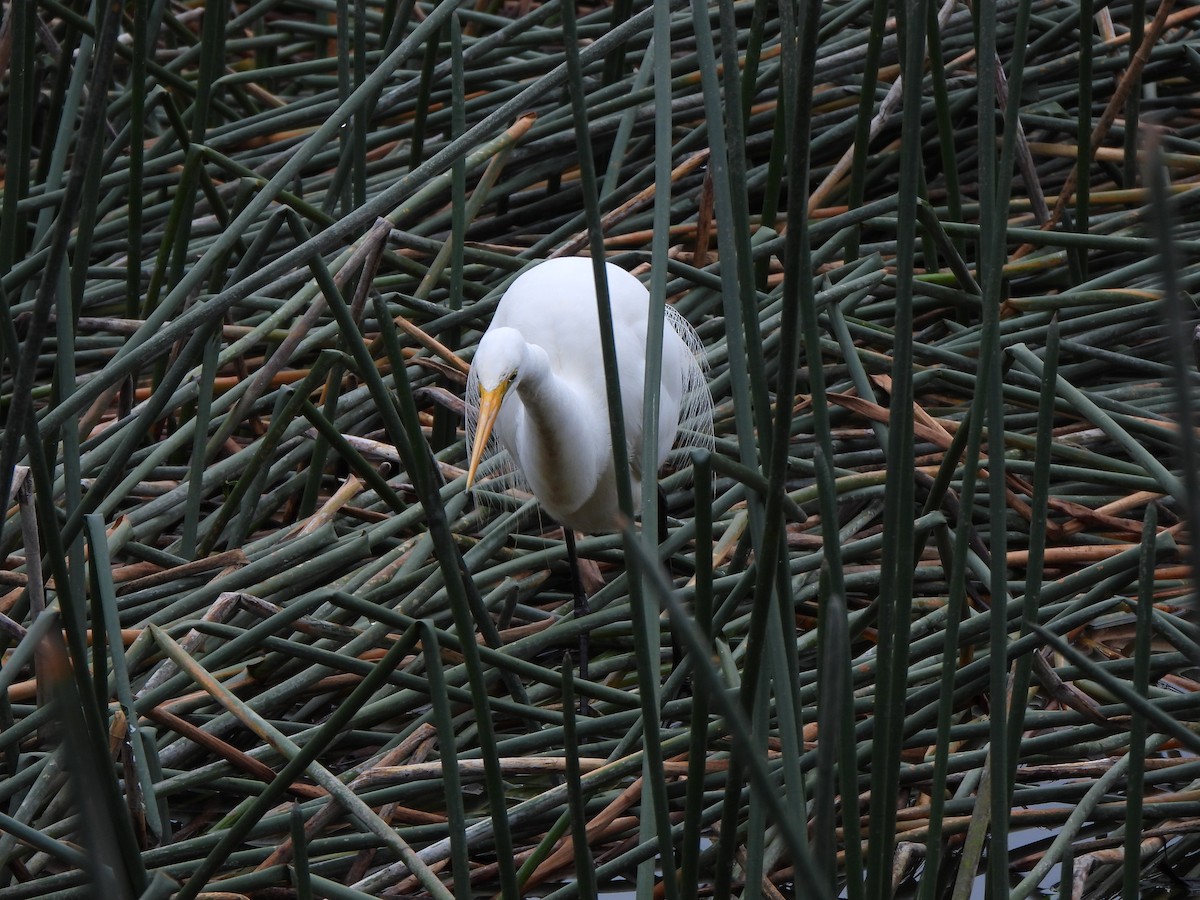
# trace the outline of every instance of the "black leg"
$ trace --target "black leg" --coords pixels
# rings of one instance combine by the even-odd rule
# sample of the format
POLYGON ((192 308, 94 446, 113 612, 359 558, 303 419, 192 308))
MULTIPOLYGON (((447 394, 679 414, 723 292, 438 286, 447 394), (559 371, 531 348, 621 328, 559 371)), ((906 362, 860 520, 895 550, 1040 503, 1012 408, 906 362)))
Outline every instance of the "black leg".
MULTIPOLYGON (((668 510, 666 494, 661 485, 658 485, 658 530, 657 537, 660 548, 666 541, 668 536, 667 519, 668 510)), ((678 667, 681 663, 683 658, 683 648, 678 636, 671 630, 672 660, 672 668, 678 667)), ((669 557, 665 562, 668 575, 673 576, 669 557)))
MULTIPOLYGON (((587 595, 584 590, 580 573, 576 544, 573 530, 564 526, 563 531, 570 570, 575 620, 580 620, 590 612, 587 595)), ((579 633, 579 649, 578 672, 581 679, 586 681, 588 677, 589 647, 588 633, 586 629, 579 633)), ((585 716, 590 715, 591 711, 587 698, 581 694, 579 700, 579 713, 585 716)))

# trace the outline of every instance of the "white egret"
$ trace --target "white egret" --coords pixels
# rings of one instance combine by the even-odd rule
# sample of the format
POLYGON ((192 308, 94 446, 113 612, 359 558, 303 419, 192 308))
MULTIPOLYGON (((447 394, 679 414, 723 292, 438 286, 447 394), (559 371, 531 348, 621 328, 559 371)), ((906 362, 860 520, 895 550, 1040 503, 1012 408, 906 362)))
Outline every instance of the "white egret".
MULTIPOLYGON (((558 258, 527 268, 508 288, 478 346, 468 378, 468 489, 473 485, 482 460, 500 449, 491 442, 493 435, 508 454, 513 470, 528 486, 546 512, 563 527, 574 580, 576 617, 588 611, 579 578, 572 531, 595 533, 616 530, 619 512, 592 260, 585 258, 558 258)), ((679 438, 682 445, 712 445, 712 403, 701 362, 701 344, 694 330, 673 307, 666 307, 655 472, 642 472, 644 388, 650 306, 649 292, 635 276, 612 264, 605 264, 616 346, 622 410, 635 503, 643 476, 655 477, 679 438)), ((581 635, 580 673, 587 678, 586 632, 581 635)))

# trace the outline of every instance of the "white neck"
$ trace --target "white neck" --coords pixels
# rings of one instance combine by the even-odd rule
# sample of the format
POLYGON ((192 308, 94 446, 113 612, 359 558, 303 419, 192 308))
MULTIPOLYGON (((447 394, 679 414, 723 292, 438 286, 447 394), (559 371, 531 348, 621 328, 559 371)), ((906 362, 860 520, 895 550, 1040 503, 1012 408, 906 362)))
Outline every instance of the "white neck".
POLYGON ((611 449, 606 410, 586 409, 590 401, 569 383, 551 372, 545 351, 539 346, 529 345, 520 381, 516 387, 524 408, 524 418, 517 426, 518 454, 531 487, 551 514, 560 518, 567 517, 591 497, 600 479, 611 466, 611 449), (574 479, 554 477, 565 470, 579 473, 574 479))

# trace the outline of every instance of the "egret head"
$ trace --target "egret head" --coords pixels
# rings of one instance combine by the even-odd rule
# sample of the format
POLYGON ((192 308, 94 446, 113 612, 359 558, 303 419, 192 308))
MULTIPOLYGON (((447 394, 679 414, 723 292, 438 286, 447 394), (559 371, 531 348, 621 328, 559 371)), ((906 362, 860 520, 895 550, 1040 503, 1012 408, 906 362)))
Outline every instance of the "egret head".
POLYGON ((471 487, 479 464, 482 459, 498 415, 507 394, 520 380, 522 367, 528 358, 528 346, 520 333, 513 328, 502 327, 489 330, 480 341, 472 366, 472 378, 477 379, 479 394, 478 418, 470 453, 467 486, 471 487))

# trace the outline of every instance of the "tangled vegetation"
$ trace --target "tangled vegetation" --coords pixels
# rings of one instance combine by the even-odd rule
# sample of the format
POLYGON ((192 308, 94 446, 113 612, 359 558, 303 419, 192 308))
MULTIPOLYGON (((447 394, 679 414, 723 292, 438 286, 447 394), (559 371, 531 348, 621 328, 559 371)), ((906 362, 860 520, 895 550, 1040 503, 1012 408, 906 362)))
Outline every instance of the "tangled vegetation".
POLYGON ((644 897, 968 897, 980 883, 994 896, 1185 896, 1200 880, 1200 656, 1188 523, 1200 504, 1194 418, 1200 128, 1200 7, 1170 0, 974 0, 586 4, 388 0, 132 0, 110 4, 13 0, 0 32, 6 158, 0 213, 0 495, 9 498, 0 538, 0 897, 576 897, 624 887, 644 897), (575 620, 561 531, 521 493, 465 489, 462 395, 473 350, 507 282, 533 260, 599 253, 635 274, 699 330, 715 405, 716 445, 662 472, 669 535, 661 545, 636 528, 579 540, 594 590, 588 616, 575 620), (576 677, 569 656, 583 627, 592 635, 589 680, 576 677))

